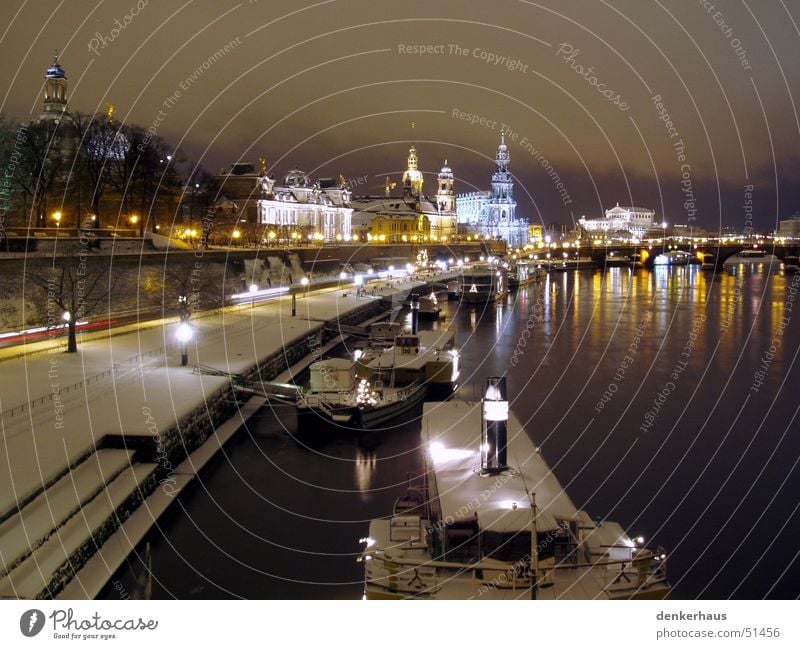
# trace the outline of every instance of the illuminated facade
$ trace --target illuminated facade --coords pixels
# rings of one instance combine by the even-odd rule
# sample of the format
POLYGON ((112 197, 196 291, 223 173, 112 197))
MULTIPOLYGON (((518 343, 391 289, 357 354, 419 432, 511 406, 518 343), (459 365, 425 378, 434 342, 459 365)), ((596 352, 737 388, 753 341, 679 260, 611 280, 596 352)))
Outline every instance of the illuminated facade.
POLYGON ((301 170, 290 170, 280 185, 264 172, 260 175, 261 197, 257 203, 258 223, 272 228, 281 233, 296 233, 304 239, 311 237, 328 241, 341 240, 350 240, 353 208, 350 205, 350 192, 341 176, 338 181, 330 178, 321 178, 314 182, 301 170))
POLYGON ((587 219, 581 216, 578 226, 589 233, 601 232, 606 233, 615 233, 620 235, 641 238, 656 227, 654 221, 655 210, 641 207, 620 207, 618 202, 615 207, 605 211, 605 218, 597 219, 587 219))
POLYGON ((355 211, 352 218, 354 233, 361 237, 374 234, 373 221, 379 216, 386 217, 386 224, 394 223, 397 229, 381 233, 387 241, 402 242, 404 236, 410 241, 430 239, 436 241, 451 238, 457 233, 456 214, 456 197, 453 190, 454 176, 451 168, 445 163, 437 176, 437 191, 433 200, 423 193, 424 178, 418 167, 418 157, 416 149, 412 144, 409 150, 407 168, 402 177, 402 197, 391 196, 391 183, 387 183, 385 196, 365 196, 353 197, 352 204, 355 211))
POLYGON ((463 234, 480 236, 481 238, 504 239, 511 247, 520 247, 528 243, 529 233, 527 221, 516 217, 516 202, 513 197, 513 177, 509 170, 510 155, 502 133, 495 160, 496 167, 491 179, 491 190, 459 194, 456 198, 456 207, 459 232, 463 234))

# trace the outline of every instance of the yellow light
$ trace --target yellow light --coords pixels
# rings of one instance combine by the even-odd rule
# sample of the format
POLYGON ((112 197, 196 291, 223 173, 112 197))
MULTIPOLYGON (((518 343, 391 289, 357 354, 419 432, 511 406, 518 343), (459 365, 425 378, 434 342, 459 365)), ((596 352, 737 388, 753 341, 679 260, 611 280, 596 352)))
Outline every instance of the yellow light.
POLYGON ((273 240, 275 239, 277 235, 276 232, 272 231, 271 230, 268 234, 268 238, 271 240, 273 240))
POLYGON ((359 236, 357 235, 353 235, 352 238, 352 240, 357 242, 359 240, 359 236))
POLYGON ((241 233, 238 229, 234 229, 232 233, 232 235, 234 239, 238 239, 241 235, 241 233))
POLYGON ((53 217, 57 224, 60 223, 62 217, 62 213, 60 211, 56 211, 53 215, 53 217))
POLYGON ((138 221, 138 216, 136 215, 131 215, 130 219, 130 223, 132 224, 136 224, 138 221))

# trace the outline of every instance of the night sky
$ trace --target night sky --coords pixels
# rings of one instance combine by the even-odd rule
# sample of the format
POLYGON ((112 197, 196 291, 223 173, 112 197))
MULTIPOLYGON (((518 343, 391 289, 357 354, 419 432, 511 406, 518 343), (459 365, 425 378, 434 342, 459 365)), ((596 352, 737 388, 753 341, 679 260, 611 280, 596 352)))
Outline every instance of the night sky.
POLYGON ((266 159, 276 177, 297 166, 316 176, 345 175, 360 193, 379 193, 387 173, 399 182, 410 142, 417 145, 428 194, 446 157, 455 174, 457 192, 487 189, 501 128, 506 125, 520 215, 533 222, 570 224, 582 215, 597 216, 616 203, 649 206, 670 223, 694 223, 710 229, 751 225, 743 204, 747 185, 753 185, 753 226, 765 232, 800 208, 798 155, 800 123, 794 97, 800 92, 800 1, 713 0, 445 1, 330 0, 317 2, 199 0, 158 2, 66 0, 2 0, 0 27, 0 112, 21 121, 39 116, 45 69, 57 49, 68 76, 70 110, 101 111, 112 101, 118 119, 156 128, 158 134, 182 148, 188 157, 215 172, 236 160, 266 159))

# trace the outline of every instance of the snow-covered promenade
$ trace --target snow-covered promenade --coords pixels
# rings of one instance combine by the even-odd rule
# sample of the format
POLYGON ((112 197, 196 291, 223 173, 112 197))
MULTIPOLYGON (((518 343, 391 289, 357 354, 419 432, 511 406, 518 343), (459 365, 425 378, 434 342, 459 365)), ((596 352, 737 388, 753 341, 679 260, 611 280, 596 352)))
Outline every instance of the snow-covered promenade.
MULTIPOLYGON (((192 319, 196 334, 188 346, 189 364, 181 367, 181 345, 175 340, 175 322, 164 322, 127 333, 80 341, 77 355, 48 351, 0 361, 0 424, 0 597, 31 597, 49 584, 50 571, 63 570, 63 554, 69 559, 68 545, 79 546, 84 536, 91 540, 100 519, 126 505, 134 510, 153 488, 160 464, 134 462, 135 452, 122 440, 155 438, 155 444, 168 447, 166 436, 180 422, 230 390, 230 378, 195 372, 198 365, 236 374, 251 371, 265 360, 318 331, 322 325, 376 304, 377 296, 357 297, 352 291, 330 290, 297 295, 296 316, 291 316, 291 298, 227 309, 210 316, 192 319), (131 490, 140 492, 137 503, 130 499, 131 490), (58 537, 72 534, 72 541, 58 537)), ((415 283, 396 281, 367 289, 378 294, 406 293, 415 283)))

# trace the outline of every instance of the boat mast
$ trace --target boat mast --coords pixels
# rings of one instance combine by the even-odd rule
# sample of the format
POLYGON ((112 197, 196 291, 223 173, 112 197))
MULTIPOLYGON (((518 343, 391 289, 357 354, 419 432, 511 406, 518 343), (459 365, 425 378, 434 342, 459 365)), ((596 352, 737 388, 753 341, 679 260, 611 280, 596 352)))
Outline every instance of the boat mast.
POLYGON ((538 534, 537 517, 537 510, 535 496, 535 492, 530 495, 532 514, 531 547, 531 566, 532 570, 531 579, 531 599, 537 599, 538 592, 539 570, 538 534))

